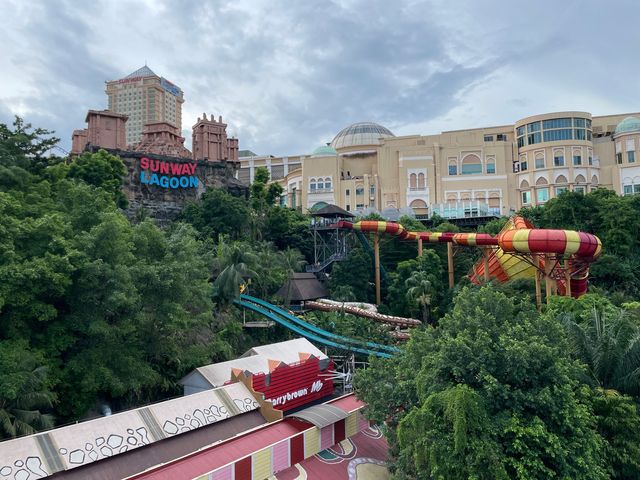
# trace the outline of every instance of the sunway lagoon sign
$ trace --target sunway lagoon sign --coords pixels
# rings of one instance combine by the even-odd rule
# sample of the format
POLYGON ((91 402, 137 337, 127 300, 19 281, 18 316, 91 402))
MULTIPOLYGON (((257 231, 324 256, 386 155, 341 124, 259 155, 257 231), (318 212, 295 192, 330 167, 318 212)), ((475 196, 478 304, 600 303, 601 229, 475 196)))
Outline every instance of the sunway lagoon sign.
POLYGON ((140 184, 152 185, 156 185, 160 187, 173 189, 198 187, 199 183, 198 177, 194 175, 197 165, 196 163, 181 163, 167 162, 150 159, 147 157, 140 158, 140 184))

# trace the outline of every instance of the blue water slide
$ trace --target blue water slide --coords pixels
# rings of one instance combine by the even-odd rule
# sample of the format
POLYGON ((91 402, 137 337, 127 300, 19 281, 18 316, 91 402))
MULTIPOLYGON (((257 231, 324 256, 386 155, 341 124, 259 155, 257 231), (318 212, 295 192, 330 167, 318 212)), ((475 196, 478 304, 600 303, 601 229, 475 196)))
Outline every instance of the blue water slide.
POLYGON ((291 314, 287 311, 277 306, 258 298, 243 294, 239 297, 245 301, 251 302, 261 306, 283 317, 288 321, 304 329, 321 336, 344 343, 357 345, 366 348, 378 350, 383 350, 395 353, 400 352, 400 349, 396 347, 358 340, 332 333, 325 330, 321 329, 310 323, 306 322, 291 314))
POLYGON ((235 304, 264 316, 269 319, 274 321, 297 334, 310 340, 320 344, 370 356, 372 355, 384 358, 391 358, 392 354, 383 352, 359 348, 351 345, 346 345, 335 342, 317 335, 311 332, 305 330, 295 325, 276 313, 268 310, 252 302, 244 300, 234 300, 235 304))

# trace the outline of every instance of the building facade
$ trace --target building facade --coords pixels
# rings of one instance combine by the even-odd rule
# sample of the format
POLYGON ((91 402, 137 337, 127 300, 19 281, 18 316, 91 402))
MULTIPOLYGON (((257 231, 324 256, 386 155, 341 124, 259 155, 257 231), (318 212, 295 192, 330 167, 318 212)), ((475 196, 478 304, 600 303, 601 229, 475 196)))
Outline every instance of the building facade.
POLYGON ((126 126, 126 145, 138 143, 142 138, 144 126, 148 123, 166 122, 175 127, 181 132, 182 126, 182 105, 184 101, 183 93, 181 89, 166 79, 154 73, 147 65, 121 79, 106 82, 106 93, 108 97, 108 110, 112 112, 127 115, 128 119, 126 126))
POLYGON ((491 215, 508 215, 524 206, 540 205, 568 190, 585 193, 599 187, 612 189, 621 194, 640 193, 640 168, 635 166, 640 142, 640 114, 622 114, 594 117, 586 112, 571 111, 538 115, 522 119, 511 125, 442 132, 436 135, 414 135, 397 137, 383 126, 373 123, 356 123, 340 131, 330 144, 318 148, 309 155, 281 157, 249 155, 240 157, 239 181, 252 182, 256 168, 266 167, 274 180, 284 187, 281 204, 306 211, 329 204, 335 204, 354 213, 380 212, 389 217, 410 212, 422 217, 436 213, 446 218, 491 215))

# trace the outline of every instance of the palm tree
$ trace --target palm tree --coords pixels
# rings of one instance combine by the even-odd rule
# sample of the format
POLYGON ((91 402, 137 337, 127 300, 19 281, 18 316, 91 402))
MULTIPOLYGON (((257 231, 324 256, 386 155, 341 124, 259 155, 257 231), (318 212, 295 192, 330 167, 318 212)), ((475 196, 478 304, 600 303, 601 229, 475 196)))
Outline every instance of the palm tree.
POLYGON ((7 392, 0 392, 0 438, 4 439, 33 434, 38 431, 52 428, 54 424, 53 415, 41 413, 44 410, 52 408, 55 397, 46 386, 47 367, 39 367, 31 369, 24 363, 21 371, 17 372, 21 377, 15 393, 8 398, 7 392))
POLYGON ((405 282, 405 286, 407 287, 406 298, 411 304, 418 305, 422 314, 422 320, 426 323, 430 323, 431 304, 433 293, 433 282, 430 275, 425 272, 419 271, 415 271, 405 282))
POLYGON ((579 323, 568 317, 563 317, 563 322, 568 333, 570 344, 574 355, 586 365, 590 382, 603 392, 614 390, 621 393, 636 396, 640 395, 640 327, 621 310, 616 315, 602 313, 594 309, 589 319, 579 323))
POLYGON ((286 273, 288 281, 287 286, 288 286, 285 301, 285 305, 290 305, 290 298, 291 282, 293 278, 293 274, 302 270, 306 262, 303 255, 296 249, 289 248, 278 253, 278 259, 280 264, 286 273))
POLYGON ((243 245, 237 242, 230 244, 226 243, 221 235, 217 249, 217 255, 213 262, 213 268, 216 278, 213 283, 214 297, 224 302, 237 298, 240 292, 240 287, 247 279, 257 276, 253 268, 257 261, 256 255, 249 248, 243 248, 243 245))

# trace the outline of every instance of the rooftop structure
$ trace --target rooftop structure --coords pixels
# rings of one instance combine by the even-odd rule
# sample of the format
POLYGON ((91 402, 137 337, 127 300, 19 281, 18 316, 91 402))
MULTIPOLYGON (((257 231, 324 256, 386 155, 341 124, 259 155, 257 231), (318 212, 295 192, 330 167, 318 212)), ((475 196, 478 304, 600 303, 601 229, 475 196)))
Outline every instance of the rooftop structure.
POLYGON ((106 82, 106 93, 108 97, 108 109, 113 112, 127 115, 129 119, 126 125, 126 145, 137 143, 141 141, 144 133, 144 126, 148 123, 165 122, 177 128, 180 133, 182 129, 182 105, 184 98, 182 90, 167 79, 158 75, 146 65, 120 79, 106 82))

